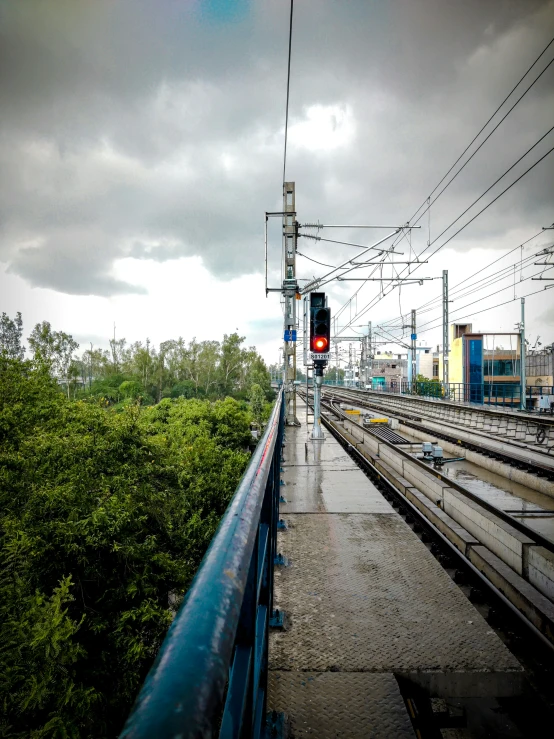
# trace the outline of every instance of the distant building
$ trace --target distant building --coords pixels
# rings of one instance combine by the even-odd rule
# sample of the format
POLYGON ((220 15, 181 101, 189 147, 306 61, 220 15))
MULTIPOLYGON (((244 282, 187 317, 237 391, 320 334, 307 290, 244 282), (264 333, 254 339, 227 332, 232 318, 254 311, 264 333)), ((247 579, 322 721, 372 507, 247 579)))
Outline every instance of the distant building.
POLYGON ((527 350, 526 355, 526 380, 527 386, 540 387, 548 387, 552 388, 554 384, 554 374, 553 370, 554 358, 554 344, 553 344, 540 351, 527 350))
POLYGON ((433 379, 433 354, 431 348, 427 347, 418 347, 416 355, 416 373, 428 379, 433 379))
POLYGON ((401 383, 407 379, 408 369, 408 364, 407 355, 378 352, 372 360, 370 384, 373 388, 377 388, 385 386, 390 387, 398 386, 400 388, 401 383))
MULTIPOLYGON (((467 385, 467 400, 475 402, 494 402, 512 404, 512 399, 519 395, 521 379, 520 374, 521 338, 519 333, 493 332, 473 332, 471 324, 451 324, 450 329, 449 382, 467 385)), ((439 356, 439 375, 441 379, 443 359, 442 352, 439 356)))

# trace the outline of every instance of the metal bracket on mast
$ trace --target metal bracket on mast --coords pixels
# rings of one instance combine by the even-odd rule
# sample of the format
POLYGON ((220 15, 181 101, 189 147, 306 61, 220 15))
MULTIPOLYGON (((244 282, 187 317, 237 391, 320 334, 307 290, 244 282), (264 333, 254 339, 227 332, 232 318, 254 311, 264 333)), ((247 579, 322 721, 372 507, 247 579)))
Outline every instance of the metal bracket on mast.
POLYGON ((282 290, 284 297, 284 366, 285 404, 285 424, 291 426, 300 426, 296 413, 296 347, 297 325, 297 298, 299 298, 299 290, 296 275, 296 250, 298 229, 295 206, 295 182, 285 182, 283 186, 283 243, 284 255, 283 260, 284 270, 282 290))

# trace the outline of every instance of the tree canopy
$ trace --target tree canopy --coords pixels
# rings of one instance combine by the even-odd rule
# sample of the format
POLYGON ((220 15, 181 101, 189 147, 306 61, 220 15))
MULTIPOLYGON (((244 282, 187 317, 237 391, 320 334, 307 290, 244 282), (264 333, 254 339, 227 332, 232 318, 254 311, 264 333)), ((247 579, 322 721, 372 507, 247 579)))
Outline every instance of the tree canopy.
MULTIPOLYGON (((149 339, 128 343, 125 338, 108 340, 109 349, 91 346, 79 354, 79 345, 70 334, 53 329, 49 322, 44 321, 35 325, 28 338, 31 357, 48 365, 51 373, 69 397, 76 399, 92 396, 106 399, 110 405, 139 400, 142 405, 150 405, 168 397, 193 397, 214 399, 229 396, 246 401, 250 396, 251 387, 256 384, 262 388, 266 401, 273 398, 270 375, 265 363, 254 347, 244 347, 245 338, 236 333, 226 334, 221 341, 210 340, 198 341, 194 338, 187 342, 182 337, 161 342, 157 347, 149 339)), ((22 343, 23 325, 21 312, 13 320, 4 313, 0 321, 0 355, 24 360, 25 348, 22 343)))
POLYGON ((166 342, 155 350, 148 342, 127 348, 122 342, 113 353, 93 349, 89 357, 95 373, 89 386, 73 390, 62 360, 74 339, 42 322, 28 339, 34 359, 22 360, 20 323, 4 321, 0 354, 0 614, 3 626, 0 638, 0 736, 44 738, 56 737, 93 738, 117 736, 167 630, 249 460, 252 438, 249 424, 268 415, 269 378, 262 360, 253 349, 243 349, 241 337, 234 334, 220 342, 166 342), (147 392, 151 406, 142 402, 147 392))

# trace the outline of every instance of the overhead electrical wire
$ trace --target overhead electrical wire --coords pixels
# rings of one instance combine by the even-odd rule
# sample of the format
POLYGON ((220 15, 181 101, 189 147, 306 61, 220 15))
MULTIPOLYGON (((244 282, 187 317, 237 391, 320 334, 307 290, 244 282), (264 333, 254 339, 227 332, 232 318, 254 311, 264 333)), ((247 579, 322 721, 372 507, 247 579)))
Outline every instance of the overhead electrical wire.
MULTIPOLYGON (((478 270, 458 283, 456 283, 449 289, 449 294, 454 294, 459 286, 491 267, 495 264, 521 248, 531 241, 544 233, 542 230, 537 233, 509 251, 478 270)), ((420 311, 433 303, 442 301, 442 295, 439 295, 416 308, 417 311, 420 311)))
MULTIPOLYGON (((553 287, 554 286, 546 286, 541 289, 525 295, 520 296, 486 308, 471 313, 461 317, 457 317, 456 321, 464 320, 477 314, 503 306, 521 299, 522 298, 526 298, 535 295, 553 287)), ((437 328, 439 326, 435 326, 423 330, 421 333, 424 333, 437 328)))
MULTIPOLYGON (((409 222, 411 223, 417 215, 421 208, 427 204, 432 205, 428 202, 432 196, 471 147, 511 96, 517 88, 554 42, 553 37, 546 46, 495 110, 450 168, 423 202, 414 213, 409 222)), ((542 75, 554 60, 554 58, 534 81, 531 86, 527 88, 523 95, 517 100, 516 105, 542 75)), ((498 127, 499 123, 493 130, 493 133, 498 127)), ((514 105, 506 115, 513 110, 514 105)), ((472 158, 476 152, 473 153, 472 158)), ((505 116, 500 123, 504 120, 505 116)))
MULTIPOLYGON (((476 272, 455 285, 453 291, 449 289, 449 297, 455 296, 456 301, 476 292, 479 292, 492 284, 512 277, 514 268, 528 267, 534 258, 544 253, 544 248, 526 257, 526 258, 509 264, 498 273, 487 276, 464 287, 460 287, 473 277, 509 255, 542 233, 542 231, 532 237, 492 262, 480 271, 476 272)), ((442 294, 415 309, 419 316, 425 313, 440 310, 442 301, 442 294)), ((394 318, 382 323, 384 325, 393 327, 399 318, 394 318)), ((519 285, 524 281, 520 273, 520 278, 515 284, 519 285)), ((511 283, 504 289, 511 288, 513 283, 511 283)), ((405 316, 400 316, 403 320, 405 316)))
MULTIPOLYGON (((497 125, 494 128, 480 145, 477 150, 473 152, 471 156, 458 171, 455 176, 451 179, 435 199, 431 203, 430 198, 436 191, 448 176, 453 169, 457 165, 493 119, 513 93, 554 42, 554 37, 543 50, 508 94, 489 118, 469 144, 443 177, 435 187, 429 196, 423 202, 416 211, 409 222, 412 222, 415 217, 424 206, 428 203, 428 209, 438 198, 457 176, 482 146, 485 142, 505 119, 520 101, 540 78, 554 61, 553 58, 526 89, 497 125)), ((392 284, 388 291, 383 290, 381 294, 377 296, 376 302, 371 301, 367 309, 369 309, 391 292, 397 286, 392 284)), ((487 209, 485 208, 463 227, 464 228, 479 215, 487 209)), ((414 224, 418 222, 425 213, 426 209, 418 217, 414 224)), ((418 255, 419 257, 430 247, 429 243, 426 248, 418 255)), ((458 234, 463 229, 459 229, 448 241, 458 234)), ((364 312, 355 315, 354 321, 360 315, 364 315, 364 312)), ((431 256, 436 252, 446 244, 442 244, 439 248, 433 252, 431 256)), ((399 237, 393 244, 393 249, 400 239, 399 237)), ((523 176, 539 162, 536 162, 523 176)), ((511 188, 521 177, 510 185, 511 188)), ((510 188, 507 188, 499 197, 510 188)), ((496 201, 491 201, 490 205, 496 201)), ((436 243, 436 239, 432 242, 436 243)), ((453 225, 452 223, 449 228, 453 225)))
POLYGON ((314 239, 312 240, 321 241, 342 245, 350 246, 360 248, 366 250, 372 249, 378 251, 380 256, 385 253, 404 254, 401 252, 394 252, 389 249, 380 249, 377 247, 356 244, 354 243, 341 241, 339 240, 334 240, 308 234, 300 234, 305 238, 314 239))
MULTIPOLYGON (((462 217, 498 183, 540 143, 554 130, 554 126, 552 126, 545 134, 522 155, 494 182, 475 200, 446 228, 428 244, 426 248, 421 252, 420 256, 437 241, 462 217)), ((551 152, 547 152, 546 156, 551 152)), ((513 184, 519 180, 516 180, 513 184)))
MULTIPOLYGON (((450 311, 450 314, 455 313, 477 303, 487 299, 507 289, 511 289, 512 285, 510 284, 485 296, 484 296, 477 301, 473 301, 465 305, 450 311)), ((419 324, 418 329, 419 333, 419 328, 423 327, 435 322, 435 321, 439 321, 439 326, 442 321, 442 317, 439 317, 431 319, 423 323, 419 324)), ((519 284, 521 284, 543 273, 544 269, 531 275, 523 279, 519 284)))
MULTIPOLYGON (((439 328, 442 324, 442 317, 438 316, 423 323, 418 324, 418 335, 434 329, 439 328), (431 326, 434 322, 437 325, 431 326)), ((508 289, 511 289, 512 285, 510 284, 481 298, 477 302, 477 303, 481 302, 508 289)), ((524 278, 519 284, 519 285, 530 280, 542 274, 553 265, 548 265, 546 268, 524 278)), ((475 301, 472 302, 450 311, 450 315, 466 309, 471 305, 476 305, 475 301)), ((385 326, 393 331, 394 330, 399 330, 405 326, 395 327, 385 323, 383 324, 379 324, 378 328, 385 330, 385 326)), ((520 299, 516 297, 510 301, 520 299)), ((389 330, 388 332, 391 337, 392 335, 389 330)), ((459 317, 455 320, 461 320, 459 317)), ((468 297, 466 295, 462 297, 468 297)))
POLYGON ((330 268, 334 268, 334 266, 329 264, 324 263, 307 256, 297 251, 296 252, 297 256, 303 257, 304 258, 319 265, 330 268))
MULTIPOLYGON (((428 256, 428 260, 437 253, 448 243, 460 233, 516 184, 548 156, 554 151, 554 147, 552 147, 526 170, 515 180, 511 183, 492 200, 441 244, 428 256)), ((364 315, 369 310, 375 306, 385 295, 383 290, 383 296, 379 295, 374 298, 360 311, 356 315, 353 320, 355 320, 364 315)), ((414 270, 409 273, 409 277, 421 265, 416 263, 414 270)), ((386 295, 390 293, 397 286, 393 284, 386 295)), ((422 251, 419 256, 423 253, 422 251)))
MULTIPOLYGON (((524 260, 511 263, 495 274, 486 276, 482 279, 453 291, 449 291, 449 300, 456 296, 454 300, 459 300, 472 294, 480 291, 495 283, 508 279, 512 280, 514 267, 526 267, 530 266, 532 262, 541 252, 539 251, 527 256, 524 260)), ((426 307, 422 307, 416 310, 419 316, 420 315, 437 310, 442 307, 439 305, 431 305, 426 307)), ((524 280, 520 277, 516 284, 518 284, 524 280)), ((512 283, 507 287, 512 287, 512 283)))
POLYGON ((283 172, 283 183, 286 183, 286 168, 287 146, 288 129, 289 107, 290 80, 291 62, 292 35, 293 21, 293 4, 294 0, 291 0, 290 5, 290 16, 289 35, 288 54, 287 77, 286 100, 285 133, 284 131, 284 149, 283 172))
MULTIPOLYGON (((363 283, 341 307, 335 317, 338 318, 347 307, 350 302, 355 298, 365 285, 363 283)), ((386 266, 387 264, 385 260, 390 252, 386 251, 378 262, 375 263, 374 269, 370 272, 368 276, 372 277, 378 267, 383 265, 386 266)))
MULTIPOLYGON (((514 267, 523 266, 523 263, 518 262, 509 265, 495 275, 489 275, 488 277, 470 284, 452 293, 449 290, 449 298, 452 299, 451 296, 455 296, 454 300, 459 300, 473 294, 481 291, 491 285, 507 279, 511 281, 509 287, 512 287, 513 284, 512 280, 514 267)), ((536 255, 534 254, 525 259, 525 267, 530 266, 536 255)), ((437 309, 437 307, 428 307, 419 311, 419 314, 426 313, 437 309)), ((516 283, 518 284, 523 281, 522 276, 516 283)))
MULTIPOLYGON (((484 212, 532 170, 548 156, 554 151, 554 147, 552 147, 526 170, 515 180, 511 183, 500 193, 468 221, 445 241, 434 250, 430 256, 430 257, 434 255, 476 219, 480 215, 484 212)), ((455 220, 451 225, 456 222, 455 220)))
MULTIPOLYGON (((442 318, 438 316, 424 323, 418 323, 418 335, 430 330, 439 328, 442 323, 442 318), (436 322, 434 326, 429 325, 436 322)), ((385 330, 385 327, 389 329, 388 333, 390 338, 394 336, 389 331, 399 331, 405 328, 404 321, 408 320, 408 317, 401 316, 401 321, 399 326, 394 325, 398 319, 393 320, 379 324, 378 328, 385 330)), ((537 275, 542 275, 548 269, 552 268, 554 265, 546 264, 543 270, 525 277, 518 282, 518 286, 529 280, 537 279, 537 275)), ((511 283, 502 288, 479 299, 477 303, 513 287, 511 283)), ((451 315, 475 304, 475 301, 451 311, 451 315)), ((493 280, 488 285, 484 285, 474 291, 477 292, 500 280, 493 280)), ((536 254, 528 256, 527 261, 536 258, 536 254)), ((467 296, 471 293, 465 293, 457 298, 460 299, 467 296)), ((505 279, 512 275, 506 274, 500 279, 505 279)), ((402 336, 395 338, 401 339, 405 336, 402 330, 402 336)), ((510 265, 510 271, 514 265, 510 265)), ((436 308, 429 310, 438 310, 436 308)))
POLYGON ((427 207, 418 217, 414 225, 420 221, 425 214, 463 170, 466 166, 473 158, 518 104, 546 71, 554 62, 554 57, 522 94, 513 105, 495 126, 455 174, 433 200, 427 203, 427 207))

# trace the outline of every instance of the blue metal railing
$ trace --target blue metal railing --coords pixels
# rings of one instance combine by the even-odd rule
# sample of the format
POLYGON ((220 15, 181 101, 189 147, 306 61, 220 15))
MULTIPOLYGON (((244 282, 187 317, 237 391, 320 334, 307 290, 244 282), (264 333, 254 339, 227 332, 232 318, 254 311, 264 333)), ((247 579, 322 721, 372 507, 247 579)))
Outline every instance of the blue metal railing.
POLYGON ((121 735, 125 739, 151 739, 155 737, 260 737, 265 729, 269 626, 272 613, 273 577, 279 504, 280 466, 284 424, 284 402, 280 391, 270 420, 158 654, 121 735))

